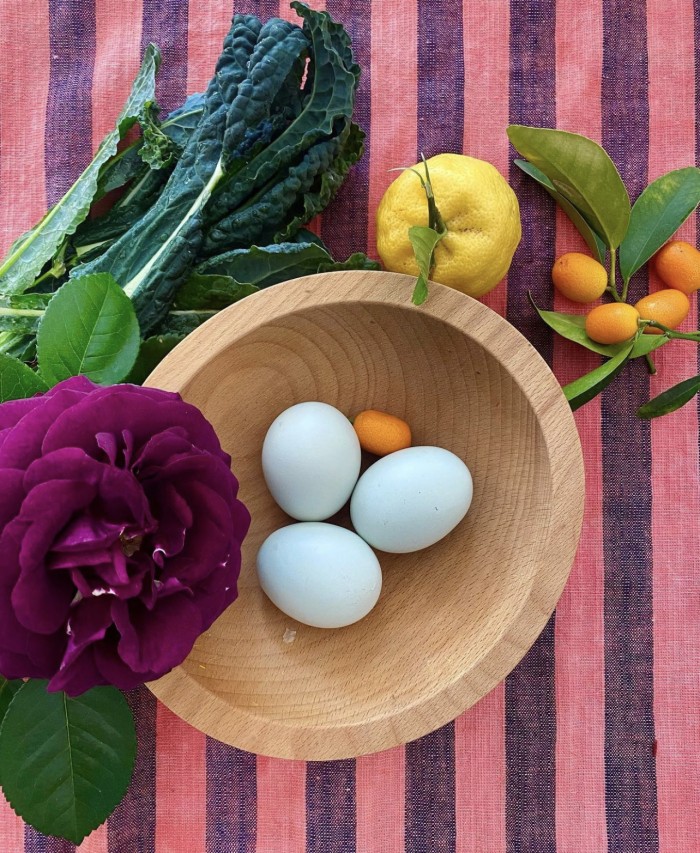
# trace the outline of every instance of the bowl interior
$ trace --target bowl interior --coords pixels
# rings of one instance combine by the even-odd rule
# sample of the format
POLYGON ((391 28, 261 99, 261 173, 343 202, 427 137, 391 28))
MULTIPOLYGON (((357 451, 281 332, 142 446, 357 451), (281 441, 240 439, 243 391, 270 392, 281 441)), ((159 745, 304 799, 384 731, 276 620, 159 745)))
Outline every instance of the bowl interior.
MULTIPOLYGON (((207 694, 255 719, 324 729, 376 720, 423 703, 465 677, 501 639, 530 595, 552 507, 552 480, 545 438, 532 406, 509 371, 477 341, 445 321, 407 306, 353 301, 306 307, 274 318, 215 351, 179 388, 185 399, 199 406, 216 428, 241 484, 241 497, 251 510, 253 521, 244 549, 239 599, 200 639, 182 669, 207 694), (428 550, 406 555, 379 554, 385 582, 379 603, 364 621, 340 630, 320 630, 298 624, 274 608, 257 584, 254 557, 267 534, 292 521, 277 507, 266 488, 261 469, 261 447, 268 425, 287 407, 307 399, 328 402, 350 416, 367 407, 402 415, 412 427, 415 444, 439 445, 465 459, 475 479, 474 501, 466 519, 450 536, 428 550), (284 639, 287 628, 297 631, 292 643, 284 639)), ((474 684, 472 702, 485 692, 474 684)))

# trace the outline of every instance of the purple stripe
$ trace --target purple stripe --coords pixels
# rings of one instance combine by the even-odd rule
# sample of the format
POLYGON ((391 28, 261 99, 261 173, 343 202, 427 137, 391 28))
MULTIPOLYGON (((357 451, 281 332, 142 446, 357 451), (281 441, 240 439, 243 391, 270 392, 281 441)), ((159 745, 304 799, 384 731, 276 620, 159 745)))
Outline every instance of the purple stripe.
POLYGON ((255 755, 229 746, 211 738, 207 738, 206 754, 207 766, 207 853, 255 853, 257 808, 256 760, 255 755))
POLYGON ((142 33, 142 53, 151 41, 161 49, 162 63, 157 76, 157 99, 163 115, 182 103, 187 95, 188 7, 188 0, 143 0, 142 33))
POLYGON ((463 149, 464 101, 464 70, 462 4, 449 0, 418 0, 418 151, 428 157, 445 152, 461 153, 463 149))
POLYGON ((454 723, 449 724, 406 746, 406 769, 405 800, 406 818, 405 837, 406 853, 454 853, 456 841, 455 768, 454 723))
MULTIPOLYGON (((633 362, 602 398, 605 591, 605 653, 606 707, 605 740, 607 821, 610 847, 614 850, 658 851, 657 800, 654 743, 653 697, 653 625, 651 511, 651 447, 649 422, 635 418, 635 409, 649 398, 649 378, 642 359, 633 362)), ((631 4, 623 0, 607 0, 604 6, 604 40, 602 106, 604 147, 616 162, 633 200, 642 191, 647 181, 649 116, 648 109, 646 24, 645 4, 631 4)), ((632 303, 647 291, 647 273, 645 269, 634 277, 630 290, 632 303)))
POLYGON ((138 745, 136 763, 130 786, 125 797, 108 822, 108 853, 122 853, 127 850, 136 853, 155 853, 155 827, 156 807, 155 784, 156 764, 155 753, 156 699, 145 686, 125 694, 134 715, 138 745))
POLYGON ((344 259, 354 252, 367 249, 368 225, 369 163, 371 112, 371 0, 328 0, 326 8, 334 19, 343 23, 351 37, 355 61, 361 66, 362 72, 355 102, 354 119, 366 133, 364 157, 354 166, 322 221, 322 235, 335 258, 344 259))
POLYGON ((322 762, 311 762, 307 763, 306 788, 307 853, 354 853, 356 846, 356 787, 355 760, 345 760, 322 762))
MULTIPOLYGON (((506 737, 506 836, 508 851, 556 851, 555 810, 555 752, 556 718, 554 686, 554 621, 554 616, 528 653, 506 680, 505 693, 506 737)), ((527 291, 531 289, 539 304, 548 305, 552 300, 550 272, 555 250, 555 211, 553 201, 532 181, 511 165, 510 181, 519 199, 523 228, 523 237, 509 273, 507 317, 536 347, 550 364, 552 356, 552 335, 528 304, 527 291)), ((554 127, 556 122, 555 83, 555 0, 511 0, 510 118, 513 123, 554 127)))
MULTIPOLYGON (((31 827, 27 825, 25 829, 24 853, 73 853, 76 849, 72 843, 53 837, 48 837, 39 833, 31 827)), ((12 851, 12 853, 19 853, 19 851, 12 851)))
POLYGON ((95 55, 96 33, 94 0, 49 0, 50 78, 47 106, 45 138, 45 171, 46 193, 49 206, 61 198, 92 158, 92 83, 95 55))
MULTIPOLYGON (((443 0, 418 0, 417 106, 418 110, 417 159, 422 152, 427 158, 443 152, 463 152, 464 80, 462 4, 443 0)), ((405 821, 406 850, 413 853, 454 851, 456 842, 455 769, 454 724, 449 724, 406 746, 405 821)))

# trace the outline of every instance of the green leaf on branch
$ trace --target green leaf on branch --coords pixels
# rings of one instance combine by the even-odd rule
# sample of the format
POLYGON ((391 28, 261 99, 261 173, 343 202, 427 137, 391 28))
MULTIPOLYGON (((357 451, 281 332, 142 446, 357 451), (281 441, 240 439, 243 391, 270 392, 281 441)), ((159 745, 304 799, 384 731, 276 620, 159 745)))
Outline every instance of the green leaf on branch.
POLYGON ((47 681, 31 680, 18 690, 5 716, 0 733, 0 784, 9 803, 20 817, 40 832, 60 837, 77 844, 106 820, 122 799, 130 782, 136 755, 136 736, 131 712, 123 695, 113 687, 97 687, 76 698, 67 697, 63 692, 51 693, 46 691, 47 681))
POLYGON ((633 349, 634 343, 630 341, 624 350, 589 373, 563 387, 563 391, 572 409, 576 410, 599 394, 620 372, 628 361, 633 349))
POLYGON ((18 399, 23 399, 48 390, 48 385, 37 373, 17 359, 5 354, 0 354, 0 403, 18 399))
MULTIPOLYGON (((629 340, 620 344, 606 345, 598 343, 589 338, 585 330, 586 315, 570 314, 539 309, 529 293, 531 303, 542 320, 551 328, 561 336, 590 350, 607 357, 612 358, 629 348, 629 340)), ((631 359, 644 356, 668 342, 668 337, 664 335, 656 335, 646 334, 637 336, 630 355, 631 359)))
POLYGON ((601 236, 609 248, 614 249, 619 246, 626 233, 630 216, 629 196, 615 165, 601 146, 584 136, 563 131, 519 125, 510 125, 507 130, 509 139, 518 152, 546 175, 556 190, 581 212, 593 230, 601 236))
POLYGON ((110 274, 100 273, 85 276, 68 282, 56 293, 46 309, 37 334, 37 352, 41 375, 50 382, 56 383, 72 376, 85 375, 100 385, 120 382, 129 374, 138 353, 140 340, 139 326, 132 303, 110 274))
POLYGON ((29 287, 45 265, 52 257, 67 235, 73 234, 79 224, 86 218, 98 188, 102 166, 116 153, 119 142, 155 99, 155 76, 160 63, 160 54, 157 47, 151 43, 146 50, 142 64, 134 83, 130 94, 113 130, 103 140, 91 162, 61 200, 53 206, 34 228, 29 231, 21 241, 14 244, 9 254, 0 265, 0 295, 10 295, 20 293, 29 287))
POLYGON ((633 206, 627 234, 621 244, 619 255, 620 268, 623 280, 627 282, 663 245, 690 215, 700 202, 700 168, 688 167, 669 172, 651 183, 641 194, 633 206))
POLYGON ((14 696, 23 683, 21 680, 8 680, 0 675, 0 726, 14 696))
POLYGON ((408 230, 408 235, 413 248, 416 260, 419 267, 419 274, 412 297, 413 304, 420 305, 424 303, 428 295, 428 281, 433 262, 433 253, 435 248, 447 231, 439 232, 425 226, 413 226, 408 230))
POLYGON ((562 209, 567 215, 579 232, 597 260, 603 265, 606 257, 606 245, 600 237, 591 227, 578 209, 561 194, 556 189, 547 176, 536 167, 527 161, 515 159, 514 164, 541 185, 562 209))
POLYGON ((652 419, 675 411, 686 404, 700 392, 700 375, 683 381, 668 389, 639 408, 637 412, 638 417, 644 419, 652 419))
POLYGON ((185 338, 179 335, 161 335, 150 337, 142 342, 136 361, 126 381, 135 384, 142 384, 156 367, 175 346, 185 338))

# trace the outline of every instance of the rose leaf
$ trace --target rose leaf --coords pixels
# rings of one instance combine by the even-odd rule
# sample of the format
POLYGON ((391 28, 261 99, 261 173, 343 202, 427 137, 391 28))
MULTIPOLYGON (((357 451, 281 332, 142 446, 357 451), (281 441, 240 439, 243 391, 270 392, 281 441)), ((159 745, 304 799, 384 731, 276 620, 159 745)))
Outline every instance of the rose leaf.
POLYGON ((48 693, 46 681, 32 680, 21 686, 12 700, 0 730, 0 784, 10 805, 23 820, 44 834, 58 836, 76 844, 105 821, 123 798, 130 782, 136 755, 136 735, 131 711, 123 695, 113 687, 97 687, 73 699, 60 692, 48 693))

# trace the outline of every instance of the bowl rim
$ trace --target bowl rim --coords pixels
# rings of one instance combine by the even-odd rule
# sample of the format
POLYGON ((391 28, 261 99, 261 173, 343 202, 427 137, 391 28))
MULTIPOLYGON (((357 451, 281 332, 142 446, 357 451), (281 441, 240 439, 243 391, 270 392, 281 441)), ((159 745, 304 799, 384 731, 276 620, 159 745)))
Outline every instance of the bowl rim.
POLYGON ((186 387, 203 367, 202 350, 208 361, 233 344, 271 322, 313 308, 327 308, 348 303, 379 304, 419 312, 444 323, 481 345, 512 377, 531 406, 539 424, 549 464, 551 499, 546 536, 540 541, 531 585, 519 608, 485 652, 450 683, 396 711, 356 721, 317 726, 297 720, 274 720, 231 705, 187 674, 181 665, 147 688, 176 715, 207 734, 233 746, 260 754, 289 759, 320 760, 347 758, 379 751, 416 739, 449 722, 497 686, 520 662, 547 624, 569 576, 578 545, 584 510, 584 466, 580 440, 573 414, 552 371, 533 346, 514 326, 482 303, 455 290, 431 282, 429 300, 418 308, 409 301, 415 278, 397 273, 364 270, 323 273, 290 280, 252 295, 213 316, 170 352, 143 384, 176 392, 186 387))

